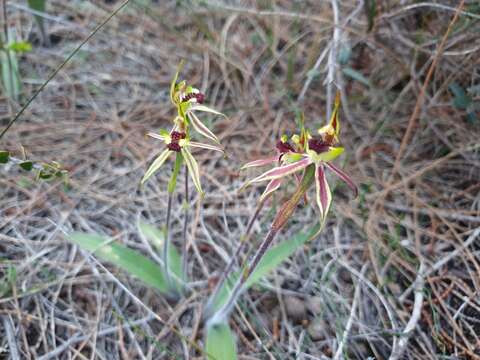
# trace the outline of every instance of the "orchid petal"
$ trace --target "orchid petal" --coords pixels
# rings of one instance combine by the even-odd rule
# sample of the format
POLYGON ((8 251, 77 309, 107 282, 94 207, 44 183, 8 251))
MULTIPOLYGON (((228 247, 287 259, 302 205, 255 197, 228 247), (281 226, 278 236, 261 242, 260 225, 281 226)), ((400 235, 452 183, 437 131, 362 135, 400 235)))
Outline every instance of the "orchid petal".
POLYGON ((192 155, 186 148, 182 148, 181 151, 190 174, 194 184, 197 190, 201 197, 203 197, 204 193, 201 186, 199 169, 198 165, 196 161, 192 155))
POLYGON ((335 100, 334 110, 333 110, 329 124, 331 125, 334 130, 336 136, 338 136, 340 131, 339 115, 340 99, 340 92, 337 92, 335 100))
POLYGON ((309 155, 312 159, 313 161, 318 162, 328 162, 333 160, 343 153, 345 148, 341 147, 329 147, 329 150, 326 151, 319 154, 312 150, 309 151, 309 155))
POLYGON ((240 170, 242 170, 253 167, 256 167, 268 165, 276 162, 277 160, 278 162, 278 156, 273 157, 269 158, 255 160, 246 164, 242 166, 240 170))
POLYGON ((315 175, 316 187, 316 199, 317 203, 320 213, 320 223, 322 229, 326 220, 329 209, 331 204, 332 198, 330 189, 326 179, 325 173, 323 165, 319 165, 321 166, 317 166, 315 175))
POLYGON ((273 179, 275 180, 271 180, 264 191, 259 200, 261 202, 265 201, 268 196, 270 195, 280 187, 282 183, 283 179, 273 179))
POLYGON ((188 144, 188 146, 199 148, 201 148, 211 150, 218 151, 223 153, 224 151, 223 149, 217 146, 213 145, 196 142, 189 141, 188 144))
POLYGON ((155 159, 146 172, 144 176, 141 181, 141 185, 142 184, 152 176, 163 164, 167 159, 173 152, 167 149, 166 149, 155 159))
POLYGON ((268 171, 254 179, 250 181, 250 183, 276 179, 281 178, 305 168, 312 162, 308 157, 297 162, 277 167, 268 171))
POLYGON ((178 79, 179 74, 183 66, 183 60, 182 60, 177 67, 177 70, 171 82, 170 87, 170 98, 173 104, 175 104, 174 96, 176 84, 178 79))
POLYGON ((188 112, 188 114, 191 120, 191 123, 195 130, 202 135, 212 140, 217 143, 219 143, 219 141, 215 134, 208 129, 198 118, 193 112, 188 112))
POLYGON ((168 132, 167 135, 163 134, 159 134, 151 132, 148 132, 147 135, 148 136, 164 141, 169 137, 169 136, 168 132))
POLYGON ((331 163, 325 163, 325 165, 329 167, 332 171, 336 173, 336 175, 340 177, 354 193, 354 194, 355 199, 358 195, 358 189, 356 185, 350 177, 349 175, 348 175, 339 168, 331 163))
POLYGON ((223 116, 223 117, 227 118, 227 116, 222 113, 215 110, 209 107, 204 105, 197 104, 191 106, 188 112, 190 113, 194 111, 199 111, 211 113, 217 115, 223 116))

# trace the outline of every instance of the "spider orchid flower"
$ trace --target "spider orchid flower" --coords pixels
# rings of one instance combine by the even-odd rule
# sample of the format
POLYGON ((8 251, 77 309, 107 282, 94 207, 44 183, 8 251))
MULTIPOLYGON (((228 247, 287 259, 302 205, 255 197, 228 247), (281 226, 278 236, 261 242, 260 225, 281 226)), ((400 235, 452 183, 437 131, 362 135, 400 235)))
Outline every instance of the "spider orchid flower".
POLYGON ((173 154, 181 155, 185 162, 193 182, 199 194, 203 196, 204 193, 201 186, 199 168, 195 159, 191 153, 190 148, 200 148, 222 152, 223 154, 223 149, 215 145, 207 144, 191 141, 186 132, 174 130, 169 133, 167 130, 160 130, 159 134, 150 132, 146 135, 163 141, 167 148, 155 159, 146 172, 141 181, 142 184, 150 178, 165 162, 173 154))
POLYGON ((209 130, 197 116, 196 112, 204 112, 225 117, 225 115, 207 106, 203 105, 205 99, 205 95, 195 88, 187 84, 185 80, 180 81, 178 80, 180 71, 183 66, 183 61, 179 65, 170 85, 170 98, 172 103, 177 109, 177 115, 174 120, 176 126, 188 128, 191 124, 195 131, 218 144, 220 144, 219 140, 215 134, 209 130))
POLYGON ((349 176, 331 162, 344 152, 344 148, 338 146, 339 124, 338 114, 339 106, 339 98, 337 97, 334 110, 331 118, 328 124, 318 130, 319 136, 313 137, 302 127, 302 133, 300 137, 293 136, 292 140, 296 143, 296 147, 290 146, 293 150, 282 153, 281 158, 257 160, 247 164, 243 167, 252 167, 265 165, 273 163, 278 159, 278 166, 249 181, 247 185, 253 183, 265 181, 270 181, 266 189, 261 198, 278 189, 283 179, 289 175, 296 174, 311 165, 315 166, 316 201, 320 214, 320 220, 321 228, 323 228, 332 200, 331 191, 326 179, 325 169, 328 169, 332 171, 351 188, 356 198, 358 192, 356 186, 349 176))
MULTIPOLYGON (((240 170, 257 167, 275 164, 281 165, 289 162, 291 158, 298 157, 299 151, 298 147, 294 147, 288 140, 288 136, 283 135, 276 145, 276 150, 277 154, 273 157, 255 160, 244 165, 240 170)), ((279 188, 282 184, 284 178, 279 178, 275 179, 272 179, 268 184, 266 188, 260 197, 259 201, 261 202, 265 201, 267 197, 279 188)), ((240 190, 244 189, 246 186, 250 185, 252 181, 248 181, 240 190)), ((297 176, 297 182, 299 179, 297 176)))

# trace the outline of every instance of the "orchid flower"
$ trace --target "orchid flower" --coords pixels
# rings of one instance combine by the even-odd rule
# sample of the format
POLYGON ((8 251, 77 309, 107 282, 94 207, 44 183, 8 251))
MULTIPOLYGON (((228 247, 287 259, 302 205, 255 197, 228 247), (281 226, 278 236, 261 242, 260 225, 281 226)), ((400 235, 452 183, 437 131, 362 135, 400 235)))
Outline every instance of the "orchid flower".
POLYGON ((302 123, 302 131, 300 136, 295 135, 291 138, 295 145, 294 147, 282 137, 281 146, 276 145, 280 152, 280 157, 258 160, 246 164, 243 168, 261 166, 273 163, 278 160, 279 165, 276 167, 249 181, 246 185, 258 182, 270 181, 261 197, 260 201, 279 188, 284 178, 289 175, 298 173, 313 164, 315 168, 316 201, 320 214, 320 223, 322 229, 324 224, 331 204, 332 198, 330 188, 326 179, 325 171, 327 168, 332 171, 344 181, 353 191, 356 198, 357 194, 357 187, 348 175, 331 162, 344 152, 344 148, 338 146, 340 125, 338 117, 340 101, 338 95, 337 97, 334 110, 329 123, 318 130, 318 136, 312 137, 308 131, 304 129, 302 123))
MULTIPOLYGON (((208 107, 203 104, 205 97, 197 88, 187 85, 186 80, 178 81, 179 73, 184 63, 181 62, 174 76, 170 85, 170 100, 177 110, 177 114, 173 121, 174 125, 173 129, 169 132, 165 130, 161 130, 157 133, 149 132, 148 136, 161 140, 166 144, 166 149, 155 159, 146 172, 141 182, 142 184, 152 176, 164 163, 172 154, 177 153, 177 157, 179 165, 185 160, 186 165, 195 186, 200 195, 204 195, 201 186, 198 164, 190 152, 190 148, 201 148, 223 152, 218 139, 216 135, 212 132, 203 124, 195 113, 198 111, 211 113, 217 115, 226 116, 221 113, 208 107), (214 145, 192 141, 190 134, 190 124, 196 132, 215 142, 218 145, 214 145)), ((176 185, 176 180, 171 183, 176 185)), ((169 188, 169 193, 174 190, 169 188)))
POLYGON ((160 130, 159 134, 150 132, 146 135, 161 140, 166 144, 166 149, 155 159, 146 172, 141 182, 142 184, 156 172, 173 153, 181 154, 185 162, 195 186, 200 195, 203 195, 203 192, 200 181, 199 168, 197 163, 190 151, 190 148, 200 148, 222 152, 224 151, 218 146, 191 141, 185 132, 182 132, 174 130, 169 133, 167 130, 160 130))
POLYGON ((187 127, 191 124, 195 131, 220 145, 220 143, 216 135, 208 129, 197 116, 195 112, 205 112, 226 117, 225 115, 202 104, 204 103, 205 97, 197 88, 187 85, 185 80, 178 82, 179 73, 184 63, 181 62, 173 79, 170 86, 170 98, 172 103, 177 109, 177 115, 174 121, 177 124, 182 124, 187 127))

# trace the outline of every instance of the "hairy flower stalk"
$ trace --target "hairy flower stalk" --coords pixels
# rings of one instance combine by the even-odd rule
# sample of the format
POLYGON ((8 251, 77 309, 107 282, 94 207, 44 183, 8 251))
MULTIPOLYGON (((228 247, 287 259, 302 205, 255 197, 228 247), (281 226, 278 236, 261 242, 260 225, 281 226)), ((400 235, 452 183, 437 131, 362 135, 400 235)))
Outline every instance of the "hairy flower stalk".
POLYGON ((234 286, 226 303, 210 317, 209 324, 216 324, 225 320, 233 308, 238 298, 241 294, 245 284, 253 272, 278 233, 286 223, 299 203, 315 180, 315 167, 312 164, 305 169, 303 178, 292 196, 280 209, 277 213, 269 231, 260 246, 255 253, 251 261, 245 268, 234 286))

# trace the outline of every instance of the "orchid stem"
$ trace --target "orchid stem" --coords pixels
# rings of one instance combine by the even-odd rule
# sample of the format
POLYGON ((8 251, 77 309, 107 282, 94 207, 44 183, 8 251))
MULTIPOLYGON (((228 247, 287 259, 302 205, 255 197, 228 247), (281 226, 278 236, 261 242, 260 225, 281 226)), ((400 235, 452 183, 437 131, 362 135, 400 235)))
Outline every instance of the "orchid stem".
POLYGON ((184 209, 184 218, 183 233, 182 256, 182 272, 184 279, 182 280, 186 281, 187 267, 187 229, 189 217, 189 198, 188 171, 188 167, 185 166, 185 193, 184 202, 185 200, 184 209))
POLYGON ((248 280, 265 254, 278 233, 288 221, 298 204, 303 197, 310 186, 314 183, 315 175, 315 166, 312 164, 306 168, 304 175, 300 183, 290 199, 283 205, 277 213, 270 229, 251 261, 245 268, 232 290, 226 303, 210 317, 208 322, 213 325, 225 320, 233 308, 243 290, 248 280))
POLYGON ((176 187, 178 174, 180 170, 183 161, 183 157, 181 153, 177 153, 173 171, 167 188, 168 196, 167 215, 165 233, 164 243, 162 257, 163 262, 164 266, 165 276, 167 283, 171 289, 176 291, 176 287, 175 287, 170 274, 170 265, 169 261, 170 253, 170 223, 171 211, 173 196, 176 187))
POLYGON ((167 283, 171 286, 171 278, 169 268, 169 254, 170 248, 169 250, 170 242, 170 221, 172 202, 173 197, 173 193, 169 192, 168 194, 167 217, 166 221, 165 236, 164 240, 162 258, 164 266, 164 270, 167 283))
POLYGON ((221 277, 218 282, 214 290, 207 303, 206 308, 206 315, 208 316, 211 309, 217 300, 226 280, 228 279, 232 272, 236 262, 239 260, 240 254, 244 246, 247 242, 250 237, 250 233, 257 218, 264 205, 266 199, 258 204, 254 214, 250 219, 246 230, 244 234, 241 238, 240 242, 235 251, 226 268, 222 273, 221 277))

